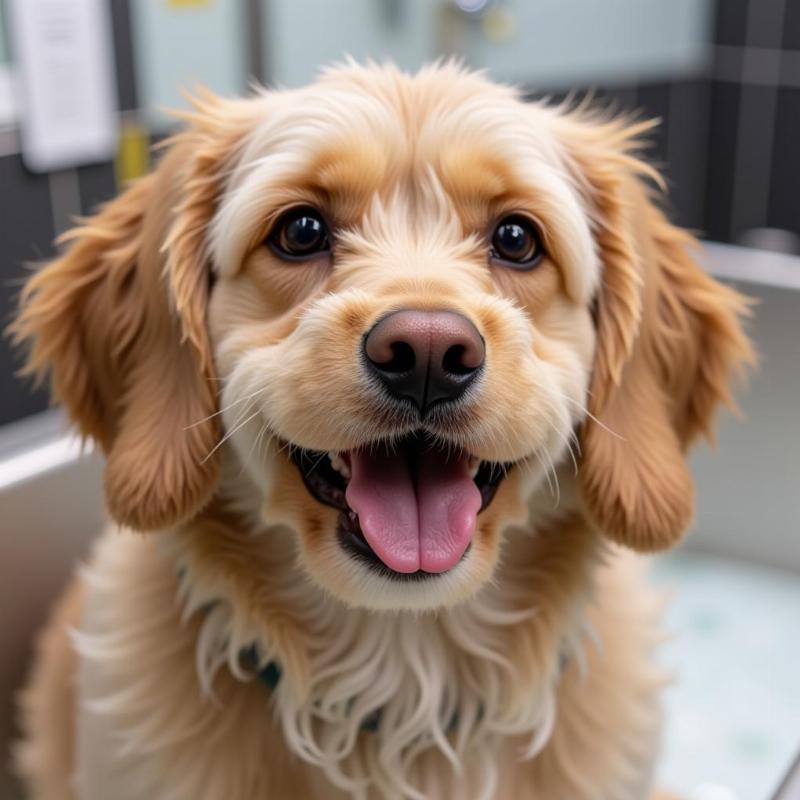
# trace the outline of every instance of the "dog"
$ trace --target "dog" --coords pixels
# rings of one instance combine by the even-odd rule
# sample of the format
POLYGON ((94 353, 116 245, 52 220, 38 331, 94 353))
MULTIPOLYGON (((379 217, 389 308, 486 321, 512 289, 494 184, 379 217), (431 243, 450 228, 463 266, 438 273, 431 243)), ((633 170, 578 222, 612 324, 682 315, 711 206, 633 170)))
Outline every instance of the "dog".
POLYGON ((666 679, 655 658, 663 599, 645 584, 641 556, 677 543, 692 520, 692 483, 684 456, 690 443, 710 430, 714 409, 731 401, 730 383, 752 356, 742 325, 748 302, 704 272, 693 260, 694 240, 664 216, 659 174, 639 156, 651 124, 523 99, 515 91, 448 62, 408 75, 391 66, 344 64, 328 70, 311 86, 228 100, 202 93, 155 169, 64 236, 62 253, 27 281, 12 336, 28 348, 27 371, 49 383, 80 432, 103 449, 107 508, 118 526, 103 533, 45 629, 21 706, 22 738, 14 756, 33 798, 208 800, 268 798, 546 798, 550 800, 639 800, 650 797, 661 724, 660 691, 666 679))

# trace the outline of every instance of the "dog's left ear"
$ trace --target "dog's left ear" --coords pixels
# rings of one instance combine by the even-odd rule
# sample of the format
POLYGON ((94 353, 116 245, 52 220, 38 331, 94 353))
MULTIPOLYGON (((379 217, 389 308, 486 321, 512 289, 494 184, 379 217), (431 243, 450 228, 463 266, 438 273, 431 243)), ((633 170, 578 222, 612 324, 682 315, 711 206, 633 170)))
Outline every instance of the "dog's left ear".
POLYGON ((105 492, 109 510, 115 521, 139 530, 155 530, 183 522, 201 510, 215 491, 218 469, 216 447, 220 434, 215 413, 217 389, 206 318, 211 280, 206 235, 226 174, 246 126, 250 107, 246 101, 220 101, 207 96, 188 117, 188 130, 176 136, 155 171, 132 185, 63 238, 64 252, 30 277, 22 292, 18 317, 10 329, 15 342, 29 346, 26 370, 40 379, 49 376, 53 399, 61 403, 84 436, 94 439, 106 453, 105 492))
POLYGON ((690 255, 698 244, 689 234, 673 226, 655 204, 643 179, 659 177, 631 152, 640 133, 650 127, 648 123, 630 126, 617 122, 600 123, 567 117, 567 140, 593 216, 602 272, 596 307, 597 347, 589 401, 591 415, 581 430, 580 489, 589 518, 611 539, 639 551, 656 551, 674 544, 691 524, 694 506, 692 480, 685 458, 687 446, 701 433, 710 438, 713 413, 718 404, 733 405, 729 387, 731 376, 754 358, 740 323, 749 306, 745 297, 713 280, 690 255))

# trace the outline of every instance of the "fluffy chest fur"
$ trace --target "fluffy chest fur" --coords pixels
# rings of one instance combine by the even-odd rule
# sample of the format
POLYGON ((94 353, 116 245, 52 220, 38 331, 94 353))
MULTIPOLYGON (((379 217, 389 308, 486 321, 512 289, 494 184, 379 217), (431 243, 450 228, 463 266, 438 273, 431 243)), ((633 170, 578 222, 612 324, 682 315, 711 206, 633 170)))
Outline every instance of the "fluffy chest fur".
POLYGON ((289 750, 320 769, 333 784, 357 796, 371 786, 383 796, 418 796, 421 764, 442 758, 456 774, 467 770, 481 779, 470 788, 479 797, 491 797, 497 786, 497 752, 511 741, 523 760, 539 752, 552 733, 555 716, 555 690, 565 658, 581 658, 580 644, 597 542, 567 511, 553 516, 553 497, 537 496, 540 507, 549 509, 550 524, 538 531, 522 528, 510 530, 497 582, 485 588, 469 601, 437 612, 378 612, 346 606, 302 577, 290 531, 253 526, 248 532, 220 526, 206 532, 214 540, 209 551, 197 546, 195 530, 176 537, 172 546, 181 570, 181 593, 186 617, 201 617, 196 650, 200 684, 211 695, 216 671, 224 667, 242 681, 252 677, 242 665, 242 653, 254 645, 262 664, 279 664, 282 678, 269 699, 289 750), (248 597, 263 598, 256 606, 236 589, 248 585, 248 597))
MULTIPOLYGON (((589 602, 590 575, 596 568, 596 542, 583 526, 563 523, 537 534, 513 531, 504 573, 510 593, 488 587, 471 603, 437 615, 397 614, 394 618, 341 608, 293 575, 281 597, 269 586, 271 606, 240 607, 233 595, 220 603, 221 588, 244 570, 263 577, 264 563, 237 545, 235 564, 215 556, 216 586, 202 570, 205 554, 182 555, 182 578, 177 578, 174 542, 167 551, 157 542, 109 533, 98 546, 85 577, 88 601, 76 643, 83 660, 80 684, 82 767, 78 778, 88 798, 100 797, 91 788, 113 780, 121 798, 251 798, 283 788, 289 796, 334 797, 337 786, 345 797, 513 798, 524 787, 562 785, 567 798, 640 798, 650 778, 658 716, 657 691, 663 681, 651 658, 657 638, 658 601, 642 588, 639 565, 615 555, 597 574, 595 601, 589 602), (266 657, 280 660, 284 675, 273 693, 243 668, 238 657, 243 644, 258 638, 266 657), (515 557, 516 547, 539 550, 538 566, 515 557), (363 730, 363 720, 381 708, 378 730, 363 730), (584 760, 579 770, 573 769, 573 755, 584 760), (146 623, 133 609, 149 611, 146 623), (204 597, 219 598, 210 608, 204 597), (130 594, 121 602, 119 588, 130 594)), ((227 550, 234 541, 221 543, 217 528, 215 545, 227 550)))
POLYGON ((151 548, 106 541, 97 554, 100 562, 87 576, 97 595, 93 605, 106 611, 91 612, 79 640, 82 656, 105 678, 88 681, 93 695, 99 686, 112 686, 89 704, 107 717, 124 752, 166 759, 181 744, 196 740, 202 720, 236 718, 243 693, 251 698, 247 713, 262 744, 267 734, 280 737, 287 754, 319 769, 319 780, 354 797, 430 798, 430 781, 444 782, 460 797, 497 797, 503 758, 513 765, 533 760, 551 738, 555 724, 557 691, 565 661, 578 669, 585 661, 581 639, 588 623, 586 612, 598 552, 597 539, 569 512, 554 516, 552 495, 539 495, 539 516, 550 516, 550 524, 536 531, 520 527, 508 531, 497 582, 484 588, 472 600, 435 613, 387 613, 347 607, 303 577, 290 530, 262 527, 246 509, 248 493, 232 492, 229 507, 239 507, 239 513, 212 515, 151 548), (163 609, 149 625, 128 618, 129 610, 103 594, 111 579, 131 580, 129 559, 150 561, 147 578, 135 590, 139 607, 155 604, 163 609), (255 645, 262 663, 279 664, 282 678, 273 690, 257 679, 241 655, 255 645), (158 679, 172 685, 185 682, 176 698, 167 697, 158 679), (147 652, 148 674, 131 674, 147 652), (193 714, 176 706, 178 699, 194 707, 193 714), (177 667, 176 633, 183 663, 177 667))

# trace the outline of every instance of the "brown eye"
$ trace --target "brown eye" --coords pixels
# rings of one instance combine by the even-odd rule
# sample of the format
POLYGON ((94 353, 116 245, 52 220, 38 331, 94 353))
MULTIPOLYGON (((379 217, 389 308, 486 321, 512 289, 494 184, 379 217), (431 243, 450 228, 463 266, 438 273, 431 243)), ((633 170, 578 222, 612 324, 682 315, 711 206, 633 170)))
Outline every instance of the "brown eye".
POLYGON ((521 215, 512 215, 502 219, 496 227, 492 237, 490 252, 492 257, 512 268, 524 270, 533 268, 539 261, 543 254, 543 250, 539 233, 535 225, 528 219, 521 215))
POLYGON ((329 236, 327 227, 320 213, 311 207, 303 207, 290 210, 280 217, 268 239, 268 243, 279 256, 293 260, 301 260, 310 258, 322 252, 330 250, 329 236))

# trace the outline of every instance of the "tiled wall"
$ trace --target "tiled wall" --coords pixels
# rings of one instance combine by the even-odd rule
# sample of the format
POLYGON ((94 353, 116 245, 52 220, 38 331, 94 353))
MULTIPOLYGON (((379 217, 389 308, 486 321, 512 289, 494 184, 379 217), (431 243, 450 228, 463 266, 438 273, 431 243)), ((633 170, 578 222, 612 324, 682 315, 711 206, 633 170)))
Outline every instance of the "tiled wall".
POLYGON ((717 238, 739 240, 750 230, 767 227, 782 228, 800 235, 800 196, 797 191, 800 172, 800 2, 790 0, 720 0, 718 15, 714 65, 711 77, 714 131, 709 150, 708 231, 717 238), (729 203, 718 202, 729 196, 729 203))
MULTIPOLYGON (((800 0, 718 0, 711 56, 706 74, 672 80, 592 88, 600 101, 609 100, 622 109, 638 109, 642 115, 662 117, 664 125, 654 134, 650 158, 663 169, 670 186, 672 213, 676 221, 714 240, 764 244, 764 237, 747 236, 752 229, 781 228, 791 233, 782 244, 800 249, 800 5, 800 0)), ((102 164, 42 177, 26 172, 16 151, 14 131, 0 131, 0 202, 4 211, 0 216, 0 316, 8 321, 25 262, 51 256, 53 235, 66 226, 71 215, 85 213, 115 192, 113 164, 102 164)), ((111 0, 120 111, 134 111, 138 108, 128 3, 132 0, 111 0)), ((45 394, 31 394, 28 387, 9 377, 19 360, 0 342, 0 425, 45 407, 45 394)), ((269 52, 259 54, 250 40, 251 64, 270 63, 269 52)), ((574 87, 543 87, 551 94, 574 87)), ((259 0, 241 0, 256 10, 259 0)))
POLYGON ((780 241, 790 251, 800 253, 800 43, 800 2, 796 0, 717 0, 714 34, 707 74, 671 82, 616 87, 608 93, 618 104, 664 120, 654 139, 653 157, 663 168, 669 182, 674 219, 713 240, 756 245, 768 243, 766 238, 753 234, 763 228, 777 228, 790 233, 780 241))
MULTIPOLYGON (((75 216, 88 213, 99 203, 112 197, 116 190, 114 164, 108 163, 86 166, 49 175, 36 175, 26 170, 19 155, 16 130, 0 130, 0 206, 4 210, 0 217, 0 327, 4 327, 11 319, 20 285, 29 265, 52 256, 55 251, 52 240, 67 227, 75 216)), ((0 342, 0 425, 47 408, 47 395, 45 391, 32 392, 29 383, 13 379, 12 375, 20 366, 19 354, 11 350, 4 336, 0 342)), ((121 113, 137 109, 137 94, 134 76, 128 0, 110 0, 113 27, 118 99, 121 113)))

